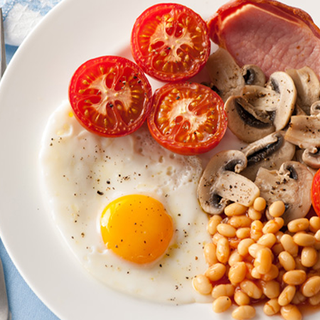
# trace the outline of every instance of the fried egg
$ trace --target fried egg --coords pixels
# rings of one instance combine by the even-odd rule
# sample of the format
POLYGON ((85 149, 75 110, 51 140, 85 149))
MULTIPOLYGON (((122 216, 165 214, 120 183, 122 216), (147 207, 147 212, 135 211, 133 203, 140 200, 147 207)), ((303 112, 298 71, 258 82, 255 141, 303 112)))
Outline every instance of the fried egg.
POLYGON ((64 102, 50 117, 42 141, 40 156, 41 175, 46 205, 67 246, 85 269, 96 278, 113 289, 148 300, 178 304, 206 301, 206 297, 199 294, 192 288, 192 278, 207 268, 203 254, 203 246, 212 240, 205 231, 207 218, 200 208, 196 195, 197 184, 202 172, 201 161, 196 157, 177 155, 159 146, 150 135, 146 125, 131 135, 115 139, 100 137, 85 130, 77 121, 68 102, 64 102))

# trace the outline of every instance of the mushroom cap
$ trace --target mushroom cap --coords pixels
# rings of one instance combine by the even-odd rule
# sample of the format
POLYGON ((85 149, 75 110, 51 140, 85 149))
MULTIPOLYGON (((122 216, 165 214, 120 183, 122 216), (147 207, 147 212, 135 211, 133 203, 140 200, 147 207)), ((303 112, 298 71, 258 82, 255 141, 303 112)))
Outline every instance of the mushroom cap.
POLYGON ((273 73, 270 77, 266 87, 271 89, 279 93, 279 101, 275 111, 274 121, 273 121, 276 131, 284 129, 289 122, 292 114, 295 108, 296 101, 297 97, 297 91, 294 83, 292 79, 289 75, 284 72, 279 71, 273 73))
POLYGON ((289 123, 291 115, 295 109, 295 107, 297 96, 297 92, 293 80, 287 73, 278 71, 280 72, 274 72, 270 77, 265 87, 255 86, 245 86, 243 90, 243 95, 247 101, 255 107, 255 109, 272 114, 272 121, 276 131, 282 130, 289 123))
POLYGON ((265 137, 250 144, 241 151, 246 155, 247 159, 247 167, 240 173, 245 176, 251 180, 254 180, 259 169, 261 167, 265 168, 269 170, 278 170, 283 162, 293 159, 296 149, 295 145, 292 144, 284 139, 284 131, 279 131, 271 134, 265 137))
POLYGON ((266 78, 260 67, 249 64, 240 68, 228 51, 222 48, 219 48, 211 54, 206 64, 206 68, 210 77, 212 89, 218 93, 224 102, 231 96, 241 94, 242 88, 246 85, 254 85, 265 86, 266 78))
POLYGON ((260 139, 266 136, 275 131, 275 129, 271 121, 268 117, 269 116, 267 113, 258 111, 251 105, 241 96, 232 96, 227 99, 225 106, 225 110, 227 114, 228 120, 228 127, 231 132, 241 140, 245 142, 250 143, 260 139))
POLYGON ((319 169, 320 167, 320 148, 312 147, 313 148, 308 148, 303 151, 302 156, 302 161, 308 166, 309 166, 314 169, 319 169))
POLYGON ((286 71, 294 82, 295 86, 297 90, 297 105, 308 115, 310 115, 310 107, 315 101, 319 100, 320 94, 320 83, 317 76, 313 70, 306 66, 300 69, 287 69, 286 71))
POLYGON ((215 52, 210 55, 206 64, 206 68, 208 72, 211 82, 213 88, 225 102, 228 97, 234 95, 238 95, 241 91, 244 85, 245 85, 245 81, 242 75, 242 70, 236 63, 232 57, 226 49, 218 48, 215 52))
POLYGON ((288 130, 286 131, 285 138, 288 141, 298 146, 303 149, 308 148, 320 147, 320 115, 317 116, 313 115, 308 116, 306 115, 298 115, 296 116, 292 116, 291 119, 288 130))
POLYGON ((264 86, 266 82, 266 77, 260 67, 252 64, 247 64, 242 67, 242 74, 244 78, 245 82, 245 84, 250 85, 264 86))
POLYGON ((245 85, 242 90, 242 96, 230 96, 225 103, 225 109, 228 116, 228 128, 241 140, 250 143, 260 139, 270 134, 275 131, 280 131, 286 127, 295 108, 297 92, 292 79, 286 72, 275 72, 270 77, 265 87, 254 85, 245 85))
POLYGON ((246 166, 247 162, 246 156, 241 151, 235 150, 226 150, 218 153, 211 158, 204 171, 198 185, 198 198, 201 206, 204 211, 211 214, 221 214, 228 203, 232 202, 236 202, 249 207, 257 196, 259 196, 260 192, 257 186, 251 181, 245 177, 239 174, 246 166))
POLYGON ((259 187, 261 196, 265 198, 268 207, 274 202, 280 199, 285 203, 286 210, 282 217, 284 220, 285 224, 294 219, 305 217, 309 212, 311 205, 311 188, 313 177, 313 175, 309 169, 304 165, 295 161, 287 161, 283 163, 278 171, 274 170, 270 171, 264 168, 260 168, 256 177, 255 184, 259 187))

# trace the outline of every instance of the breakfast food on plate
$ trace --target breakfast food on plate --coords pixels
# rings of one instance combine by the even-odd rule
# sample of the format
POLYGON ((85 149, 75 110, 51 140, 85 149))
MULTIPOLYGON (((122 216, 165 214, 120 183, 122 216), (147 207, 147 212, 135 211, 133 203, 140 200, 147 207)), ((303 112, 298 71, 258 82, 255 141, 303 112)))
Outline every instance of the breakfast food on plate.
POLYGON ((150 132, 155 139, 164 147, 174 152, 187 155, 192 155, 204 153, 209 151, 219 144, 224 135, 227 128, 227 119, 222 99, 212 90, 206 86, 197 83, 181 82, 182 83, 168 84, 163 86, 155 91, 153 97, 150 114, 148 117, 148 124, 150 132))
POLYGON ((132 133, 142 125, 150 111, 150 107, 152 90, 148 80, 144 74, 136 64, 129 60, 118 56, 102 56, 90 60, 83 63, 75 72, 70 82, 69 89, 69 99, 75 115, 79 121, 87 130, 106 137, 117 137, 132 133))
POLYGON ((268 317, 280 313, 285 320, 300 320, 302 316, 299 306, 303 304, 314 306, 320 304, 320 218, 316 216, 295 219, 289 222, 285 232, 283 228, 284 222, 282 216, 285 211, 285 204, 281 201, 276 201, 267 207, 272 220, 265 220, 266 202, 264 198, 258 196, 249 208, 236 203, 231 204, 225 208, 223 217, 219 215, 214 215, 208 220, 207 230, 213 240, 205 245, 204 252, 208 266, 207 270, 193 279, 194 288, 202 294, 212 296, 213 301, 212 306, 214 312, 220 313, 226 311, 235 305, 232 311, 232 317, 240 320, 253 318, 257 312, 254 307, 255 303, 263 302, 263 311, 268 317))
POLYGON ((133 57, 137 63, 146 73, 155 78, 162 81, 179 81, 188 79, 197 74, 202 68, 208 59, 210 52, 210 42, 208 30, 206 23, 202 17, 189 8, 180 4, 172 3, 160 3, 146 9, 136 20, 132 30, 131 41, 131 48, 133 57))
POLYGON ((210 38, 221 47, 227 50, 234 58, 240 66, 248 64, 258 65, 268 78, 274 71, 284 71, 287 67, 298 69, 308 66, 314 70, 318 77, 320 76, 320 68, 318 56, 320 44, 320 30, 314 23, 310 15, 300 9, 291 7, 278 1, 244 0, 233 0, 220 7, 208 23, 210 38))
POLYGON ((197 184, 203 169, 198 158, 179 155, 163 148, 151 137, 146 124, 132 134, 117 138, 106 138, 90 132, 83 128, 76 119, 68 102, 65 102, 52 114, 44 134, 40 159, 46 191, 46 197, 55 222, 68 245, 79 261, 94 277, 116 290, 149 300, 179 304, 207 300, 192 289, 191 279, 206 267, 202 251, 204 243, 210 241, 210 236, 204 232, 207 220, 198 203, 196 195, 197 184))
POLYGON ((112 288, 148 300, 178 304, 197 302, 212 302, 213 311, 220 313, 233 308, 232 317, 239 320, 253 318, 256 313, 254 302, 264 301, 264 313, 268 315, 281 314, 284 319, 301 320, 299 306, 303 304, 316 305, 320 303, 320 237, 319 172, 319 119, 320 91, 318 60, 312 55, 320 45, 318 29, 306 13, 275 1, 237 0, 222 6, 208 23, 209 31, 201 17, 190 9, 178 4, 158 4, 147 9, 136 19, 131 36, 132 55, 137 64, 118 56, 102 56, 83 63, 74 73, 69 86, 69 102, 65 102, 52 114, 43 137, 40 157, 45 192, 54 219, 67 244, 82 265, 95 277, 112 288), (214 149, 224 137, 227 126, 239 149, 232 149, 226 144, 219 153, 214 149), (206 86, 187 79, 199 72, 205 64, 211 80, 206 86), (144 72, 159 80, 170 82, 152 92, 144 72), (209 32, 213 41, 221 46, 210 55, 209 32), (278 51, 288 46, 292 48, 279 60, 278 51), (287 42, 282 41, 289 33, 294 35, 287 42), (257 34, 256 41, 247 41, 257 34))

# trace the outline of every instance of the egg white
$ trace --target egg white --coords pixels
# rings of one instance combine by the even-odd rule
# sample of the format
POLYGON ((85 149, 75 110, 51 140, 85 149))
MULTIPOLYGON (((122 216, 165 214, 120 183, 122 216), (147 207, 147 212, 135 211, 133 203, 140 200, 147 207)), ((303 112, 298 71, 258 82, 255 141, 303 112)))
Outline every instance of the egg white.
POLYGON ((95 277, 107 285, 122 292, 149 300, 179 304, 207 301, 206 297, 199 295, 192 287, 192 278, 207 269, 203 254, 203 245, 211 240, 206 231, 207 217, 200 208, 196 195, 197 184, 202 172, 201 161, 196 157, 188 157, 175 154, 159 146, 149 134, 147 126, 128 136, 113 139, 100 137, 85 130, 72 115, 72 111, 68 102, 64 102, 50 117, 42 141, 40 160, 46 205, 68 246, 83 266, 95 277), (101 237, 99 221, 103 210, 107 204, 117 198, 128 194, 142 194, 151 196, 163 203, 168 213, 172 216, 175 230, 172 241, 165 255, 153 264, 140 266, 125 261, 106 249, 101 237))

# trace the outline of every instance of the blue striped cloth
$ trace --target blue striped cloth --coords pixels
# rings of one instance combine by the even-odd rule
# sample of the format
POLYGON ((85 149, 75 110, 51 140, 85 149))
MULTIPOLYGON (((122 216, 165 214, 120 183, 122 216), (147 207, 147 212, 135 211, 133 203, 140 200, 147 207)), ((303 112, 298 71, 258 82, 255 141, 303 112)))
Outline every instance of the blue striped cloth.
POLYGON ((4 20, 5 34, 5 39, 7 44, 14 46, 19 46, 28 34, 38 23, 55 5, 62 0, 0 0, 0 6, 2 7, 4 20))

